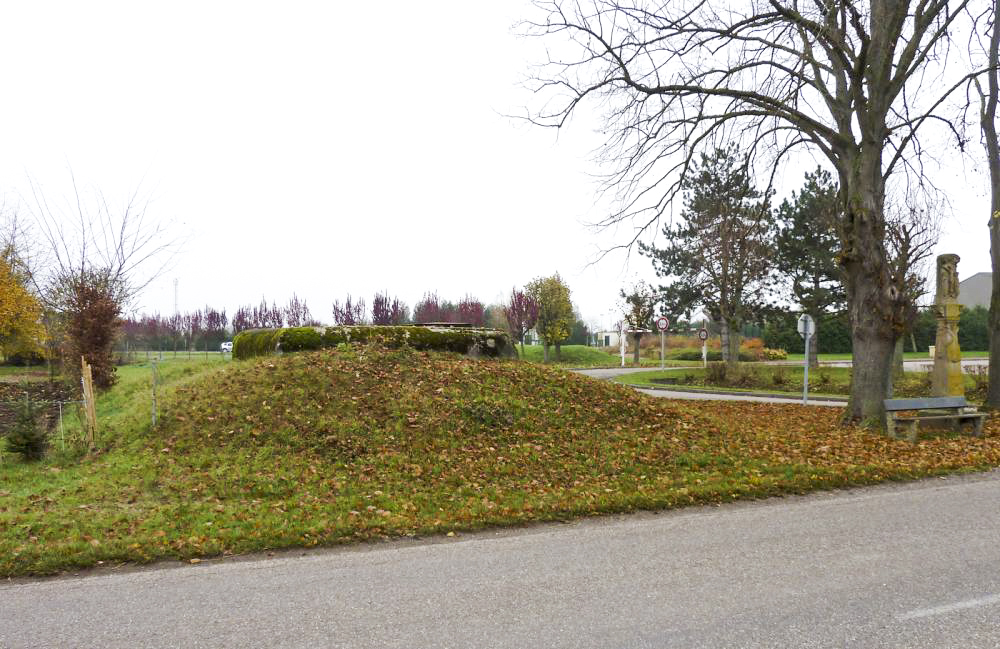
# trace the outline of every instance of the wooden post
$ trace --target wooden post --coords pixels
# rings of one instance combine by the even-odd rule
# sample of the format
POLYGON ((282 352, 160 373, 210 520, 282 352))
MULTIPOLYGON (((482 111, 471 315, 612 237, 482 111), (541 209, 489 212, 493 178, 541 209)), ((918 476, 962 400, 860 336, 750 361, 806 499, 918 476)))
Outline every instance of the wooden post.
POLYGON ((88 442, 89 448, 92 452, 96 448, 97 425, 96 410, 95 406, 92 373, 91 366, 86 362, 85 358, 81 355, 81 362, 84 406, 88 432, 88 442))

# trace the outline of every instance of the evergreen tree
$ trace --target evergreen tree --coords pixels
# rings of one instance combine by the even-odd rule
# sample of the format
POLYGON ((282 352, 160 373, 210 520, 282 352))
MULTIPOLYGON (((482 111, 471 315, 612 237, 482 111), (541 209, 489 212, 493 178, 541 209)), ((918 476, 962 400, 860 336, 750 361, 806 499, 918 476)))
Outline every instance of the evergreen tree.
POLYGON ((26 395, 23 405, 19 406, 14 424, 6 436, 6 446, 9 451, 18 454, 26 461, 34 461, 43 458, 48 446, 48 441, 45 429, 41 424, 41 413, 26 395))
MULTIPOLYGON (((817 324, 828 311, 843 309, 846 299, 836 254, 840 244, 835 225, 842 216, 842 202, 839 198, 839 188, 829 172, 818 169, 806 175, 803 187, 780 205, 777 211, 779 225, 776 266, 785 280, 789 282, 792 294, 801 311, 811 316, 817 324)), ((814 331, 810 339, 809 365, 817 366, 818 332, 814 331)))
POLYGON ((746 160, 740 157, 735 146, 716 149, 712 155, 702 155, 684 186, 683 222, 673 227, 666 225, 662 232, 668 243, 664 249, 640 244, 640 252, 652 258, 657 275, 670 281, 660 292, 668 313, 689 315, 696 306, 704 306, 720 327, 723 357, 730 364, 737 363, 741 331, 744 323, 759 316, 769 308, 768 298, 772 283, 772 266, 774 230, 768 198, 753 187, 747 173, 746 160))

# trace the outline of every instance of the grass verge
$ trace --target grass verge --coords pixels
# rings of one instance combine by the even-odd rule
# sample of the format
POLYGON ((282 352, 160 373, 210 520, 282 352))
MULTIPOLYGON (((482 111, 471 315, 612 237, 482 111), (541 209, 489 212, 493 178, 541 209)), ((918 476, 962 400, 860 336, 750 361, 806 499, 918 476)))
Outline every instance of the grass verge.
MULTIPOLYGON (((616 382, 641 387, 668 388, 672 387, 727 391, 732 392, 763 392, 801 396, 804 373, 803 367, 774 365, 742 364, 735 370, 727 370, 725 377, 720 377, 717 370, 697 368, 675 370, 637 372, 615 377, 616 382)), ((809 369, 809 394, 821 395, 848 396, 850 391, 852 369, 848 367, 822 367, 809 369)), ((894 397, 930 396, 930 377, 928 372, 904 372, 903 377, 894 384, 894 397)), ((985 398, 986 375, 981 373, 964 375, 967 396, 971 402, 985 398)))
POLYGON ((160 426, 149 424, 148 367, 123 370, 119 386, 101 398, 102 452, 78 461, 58 456, 39 464, 0 464, 0 576, 46 574, 104 563, 209 557, 288 547, 308 547, 395 536, 430 534, 614 512, 675 507, 988 468, 1000 465, 1000 424, 991 419, 982 438, 942 436, 913 445, 838 423, 836 410, 776 404, 674 402, 646 397, 626 387, 524 362, 471 360, 450 355, 362 348, 295 354, 228 364, 162 365, 163 407, 160 426))

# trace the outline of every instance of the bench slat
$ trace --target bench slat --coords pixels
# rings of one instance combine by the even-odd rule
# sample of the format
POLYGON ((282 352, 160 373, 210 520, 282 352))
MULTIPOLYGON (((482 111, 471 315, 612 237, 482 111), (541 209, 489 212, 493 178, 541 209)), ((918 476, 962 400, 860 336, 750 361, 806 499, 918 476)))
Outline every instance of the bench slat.
POLYGON ((958 408, 967 406, 968 404, 965 397, 954 396, 952 397, 916 398, 894 399, 885 399, 884 404, 885 410, 891 412, 898 411, 943 408, 958 408))
POLYGON ((978 418, 985 418, 988 416, 984 413, 957 413, 959 414, 937 415, 898 416, 894 417, 895 421, 914 421, 937 420, 951 420, 958 419, 960 420, 978 418))

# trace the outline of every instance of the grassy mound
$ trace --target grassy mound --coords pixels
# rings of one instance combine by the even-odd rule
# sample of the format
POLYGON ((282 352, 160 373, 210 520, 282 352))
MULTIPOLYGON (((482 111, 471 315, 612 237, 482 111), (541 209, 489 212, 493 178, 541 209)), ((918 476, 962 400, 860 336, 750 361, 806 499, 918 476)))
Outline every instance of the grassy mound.
POLYGON ((855 428, 839 427, 836 409, 767 404, 674 402, 646 397, 630 388, 524 362, 468 359, 451 354, 359 347, 173 369, 166 365, 161 425, 151 429, 142 381, 128 377, 98 404, 110 440, 101 454, 76 463, 0 464, 0 576, 46 573, 101 563, 213 556, 395 536, 433 533, 609 512, 670 507, 990 467, 1000 464, 1000 420, 991 420, 982 439, 946 435, 913 445, 855 428))

